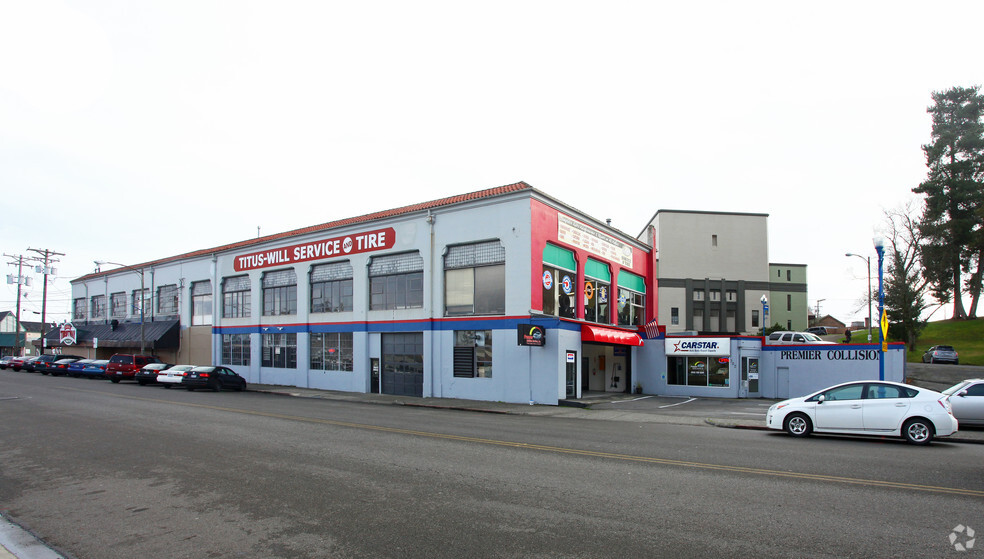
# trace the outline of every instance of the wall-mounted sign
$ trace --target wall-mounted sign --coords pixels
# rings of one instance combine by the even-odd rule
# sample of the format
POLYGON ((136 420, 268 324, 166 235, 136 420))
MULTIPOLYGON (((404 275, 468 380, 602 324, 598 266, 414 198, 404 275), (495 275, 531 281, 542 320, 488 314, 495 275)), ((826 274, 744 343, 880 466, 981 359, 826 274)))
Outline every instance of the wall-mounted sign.
POLYGON ((574 289, 573 281, 571 277, 567 275, 564 275, 561 283, 562 287, 564 293, 569 295, 573 293, 574 289))
POLYGON ((566 362, 569 363, 575 363, 576 361, 576 353, 572 352, 567 352, 566 355, 566 362))
POLYGON ((692 355, 715 356, 728 356, 730 353, 730 338, 667 338, 665 341, 665 351, 666 355, 692 355))
POLYGON ((540 326, 529 324, 519 324, 517 327, 518 345, 523 346, 541 346, 545 345, 546 333, 544 328, 540 326))
POLYGON ((274 266, 280 266, 307 261, 324 259, 347 255, 388 249, 395 246, 395 231, 393 227, 299 244, 236 256, 234 260, 234 270, 243 271, 274 266))
POLYGON ((542 283, 545 290, 550 290, 553 284, 553 280, 552 273, 548 270, 543 272, 542 279, 542 283))
POLYGON ((77 330, 72 323, 64 323, 59 329, 59 343, 66 345, 74 345, 77 341, 77 330))
POLYGON ((558 213, 558 240, 567 244, 578 247, 610 261, 618 263, 626 267, 631 268, 633 264, 633 254, 631 246, 613 237, 585 224, 564 215, 558 213))

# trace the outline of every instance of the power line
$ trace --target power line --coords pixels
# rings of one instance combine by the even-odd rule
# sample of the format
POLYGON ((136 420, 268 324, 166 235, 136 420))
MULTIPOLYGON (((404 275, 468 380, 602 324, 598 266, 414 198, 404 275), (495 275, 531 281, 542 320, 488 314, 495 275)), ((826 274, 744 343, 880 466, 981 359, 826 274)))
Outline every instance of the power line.
POLYGON ((43 263, 35 270, 39 273, 43 273, 43 289, 41 318, 42 330, 41 334, 42 338, 42 354, 45 346, 45 339, 46 333, 44 329, 46 322, 47 300, 47 291, 48 275, 55 275, 55 269, 49 265, 60 260, 52 257, 65 255, 65 254, 46 249, 38 249, 28 248, 28 250, 39 254, 41 256, 32 257, 32 260, 43 263))

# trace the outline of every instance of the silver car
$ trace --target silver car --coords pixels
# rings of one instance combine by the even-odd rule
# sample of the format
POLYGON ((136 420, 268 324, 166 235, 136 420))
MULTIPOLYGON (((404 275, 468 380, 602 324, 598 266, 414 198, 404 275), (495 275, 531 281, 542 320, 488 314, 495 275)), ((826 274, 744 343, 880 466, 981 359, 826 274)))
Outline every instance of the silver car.
POLYGON ((941 392, 948 395, 954 417, 956 417, 961 426, 968 425, 984 426, 984 379, 967 379, 941 392))
POLYGON ((952 346, 946 345, 938 345, 930 348, 923 354, 922 361, 925 363, 946 363, 959 364, 958 353, 952 346))

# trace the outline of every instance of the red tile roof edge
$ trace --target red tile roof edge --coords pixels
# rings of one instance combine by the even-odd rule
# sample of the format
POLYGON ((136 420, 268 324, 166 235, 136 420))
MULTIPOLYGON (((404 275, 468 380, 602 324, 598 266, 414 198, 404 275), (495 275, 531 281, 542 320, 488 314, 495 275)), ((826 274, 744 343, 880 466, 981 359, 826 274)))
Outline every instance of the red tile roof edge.
MULTIPOLYGON (((495 187, 396 208, 333 221, 283 232, 275 234, 181 254, 133 265, 133 268, 148 267, 182 259, 191 258, 243 248, 290 237, 351 225, 432 209, 444 207, 469 201, 486 199, 522 191, 536 191, 533 187, 523 181, 511 184, 495 187)), ((90 273, 75 279, 71 283, 116 273, 120 268, 114 268, 106 271, 90 273)))

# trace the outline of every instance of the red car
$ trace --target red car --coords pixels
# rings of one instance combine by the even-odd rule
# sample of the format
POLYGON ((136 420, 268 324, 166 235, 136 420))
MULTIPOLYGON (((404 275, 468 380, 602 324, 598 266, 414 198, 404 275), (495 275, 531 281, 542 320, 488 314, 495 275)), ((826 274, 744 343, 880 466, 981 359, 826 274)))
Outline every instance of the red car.
POLYGON ((105 376, 114 383, 117 383, 124 379, 135 380, 136 372, 146 365, 152 363, 159 363, 162 361, 155 356, 145 355, 121 354, 115 354, 110 359, 106 367, 105 376))

